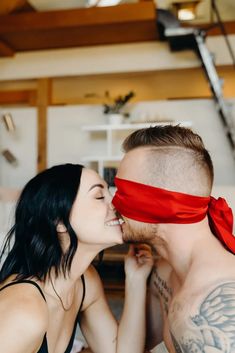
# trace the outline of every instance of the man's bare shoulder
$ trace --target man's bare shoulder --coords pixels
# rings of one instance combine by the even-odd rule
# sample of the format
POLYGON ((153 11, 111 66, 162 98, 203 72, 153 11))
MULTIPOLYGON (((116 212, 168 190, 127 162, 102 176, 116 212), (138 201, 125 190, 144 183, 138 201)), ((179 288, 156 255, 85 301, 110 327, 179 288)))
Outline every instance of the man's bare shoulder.
POLYGON ((189 295, 189 291, 176 296, 173 300, 169 312, 169 318, 171 337, 177 352, 188 353, 188 352, 235 353, 235 280, 231 281, 220 281, 220 283, 215 284, 201 288, 201 292, 197 291, 196 295, 189 295))

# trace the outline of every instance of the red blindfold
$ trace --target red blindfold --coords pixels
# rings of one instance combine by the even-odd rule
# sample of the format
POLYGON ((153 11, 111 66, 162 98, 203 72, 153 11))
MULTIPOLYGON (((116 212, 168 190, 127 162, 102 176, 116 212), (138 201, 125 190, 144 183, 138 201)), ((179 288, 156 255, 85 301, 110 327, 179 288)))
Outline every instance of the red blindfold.
POLYGON ((112 202, 117 210, 125 217, 142 222, 149 223, 164 223, 187 224, 199 222, 208 216, 210 225, 212 231, 223 244, 235 254, 235 238, 232 233, 233 225, 233 215, 231 209, 223 198, 216 199, 212 197, 202 197, 176 192, 163 189, 115 177, 115 182, 117 189, 112 202))

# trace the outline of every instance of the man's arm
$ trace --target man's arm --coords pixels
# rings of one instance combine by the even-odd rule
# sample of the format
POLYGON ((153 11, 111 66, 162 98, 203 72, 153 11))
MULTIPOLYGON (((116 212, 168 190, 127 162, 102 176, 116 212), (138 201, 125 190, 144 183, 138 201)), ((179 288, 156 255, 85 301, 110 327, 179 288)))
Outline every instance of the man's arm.
POLYGON ((153 270, 150 283, 147 301, 147 332, 146 349, 152 349, 165 340, 166 345, 170 339, 169 335, 168 320, 168 314, 169 308, 172 298, 173 292, 173 288, 177 288, 177 285, 174 274, 170 265, 166 261, 159 257, 155 262, 154 270, 153 270))
POLYGON ((147 315, 146 344, 146 349, 149 350, 153 348, 157 345, 163 341, 163 323, 162 310, 160 300, 156 293, 152 289, 153 282, 151 279, 151 282, 147 297, 147 315))

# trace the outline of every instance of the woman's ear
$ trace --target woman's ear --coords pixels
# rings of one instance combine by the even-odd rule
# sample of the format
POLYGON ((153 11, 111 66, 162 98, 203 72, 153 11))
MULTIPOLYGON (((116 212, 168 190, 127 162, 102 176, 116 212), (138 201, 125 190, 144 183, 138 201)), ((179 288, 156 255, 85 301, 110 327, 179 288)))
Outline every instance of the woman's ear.
POLYGON ((63 233, 67 232, 67 228, 65 226, 62 222, 59 222, 56 227, 57 234, 58 233, 63 233))

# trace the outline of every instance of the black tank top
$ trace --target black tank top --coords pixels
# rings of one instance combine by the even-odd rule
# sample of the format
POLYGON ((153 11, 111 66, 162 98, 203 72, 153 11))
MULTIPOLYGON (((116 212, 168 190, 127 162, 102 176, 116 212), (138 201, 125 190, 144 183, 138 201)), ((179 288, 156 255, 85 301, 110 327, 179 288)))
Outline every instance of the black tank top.
MULTIPOLYGON (((78 319, 79 313, 83 304, 83 303, 85 296, 85 290, 86 292, 85 285, 85 279, 83 274, 81 277, 83 288, 83 292, 82 299, 78 312, 74 325, 74 328, 68 345, 64 353, 69 353, 71 352, 75 336, 77 323, 78 323, 78 319)), ((20 281, 15 281, 8 284, 2 287, 0 290, 1 292, 4 288, 20 283, 28 283, 33 285, 36 286, 43 298, 46 302, 46 299, 41 288, 40 287, 36 282, 29 280, 18 280, 20 281)), ((48 353, 48 347, 47 343, 46 332, 41 346, 37 353, 48 353)))

